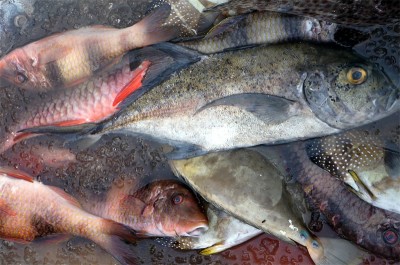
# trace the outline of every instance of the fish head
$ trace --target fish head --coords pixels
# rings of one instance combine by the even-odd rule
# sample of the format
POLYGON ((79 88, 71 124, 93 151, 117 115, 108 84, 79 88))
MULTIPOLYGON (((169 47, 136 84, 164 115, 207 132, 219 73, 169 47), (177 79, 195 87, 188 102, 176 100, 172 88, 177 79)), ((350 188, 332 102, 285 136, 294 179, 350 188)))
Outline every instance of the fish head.
POLYGON ((347 63, 348 59, 357 60, 356 58, 344 55, 344 58, 334 58, 329 62, 319 66, 308 72, 303 84, 303 91, 305 98, 314 114, 321 120, 335 128, 342 129, 346 129, 363 125, 386 117, 400 109, 400 90, 376 67, 368 63, 356 61, 353 63, 347 63))
POLYGON ((30 56, 23 48, 19 48, 14 50, 8 54, 0 60, 0 77, 5 80, 9 83, 18 87, 26 89, 39 88, 47 88, 51 85, 47 82, 45 77, 38 67, 38 60, 34 55, 30 56))
POLYGON ((208 221, 207 217, 200 206, 199 202, 193 192, 178 181, 169 180, 169 181, 158 182, 160 192, 154 200, 153 207, 154 207, 153 214, 153 218, 155 221, 159 231, 162 231, 165 236, 197 236, 199 235, 208 229, 208 221))

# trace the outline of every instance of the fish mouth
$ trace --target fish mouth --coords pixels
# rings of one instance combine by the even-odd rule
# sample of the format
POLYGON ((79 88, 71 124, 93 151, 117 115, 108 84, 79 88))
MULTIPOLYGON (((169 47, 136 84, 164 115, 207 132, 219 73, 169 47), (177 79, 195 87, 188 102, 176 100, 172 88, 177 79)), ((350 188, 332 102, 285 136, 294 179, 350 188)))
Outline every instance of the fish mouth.
POLYGON ((203 224, 201 225, 196 227, 192 230, 190 232, 186 232, 186 236, 190 236, 195 237, 199 236, 208 230, 208 225, 203 224))

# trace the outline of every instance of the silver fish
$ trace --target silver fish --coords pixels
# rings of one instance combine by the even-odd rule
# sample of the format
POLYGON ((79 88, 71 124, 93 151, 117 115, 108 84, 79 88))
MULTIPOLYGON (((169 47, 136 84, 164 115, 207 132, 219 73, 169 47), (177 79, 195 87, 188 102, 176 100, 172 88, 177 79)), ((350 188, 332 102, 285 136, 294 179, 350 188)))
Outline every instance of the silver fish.
POLYGON ((189 237, 180 237, 172 244, 175 248, 182 249, 202 249, 199 254, 205 255, 209 255, 218 253, 235 246, 247 241, 254 237, 263 233, 263 231, 245 223, 229 214, 217 208, 210 203, 207 209, 207 217, 209 221, 209 229, 205 232, 196 237, 191 236, 189 237))
MULTIPOLYGON (((291 209, 290 199, 283 184, 283 175, 268 161, 262 155, 255 151, 243 149, 209 154, 185 160, 177 160, 169 162, 177 175, 181 177, 207 200, 251 225, 290 243, 296 242, 306 247, 311 257, 316 264, 347 264, 357 261, 364 255, 353 246, 354 252, 349 256, 343 255, 341 248, 325 248, 322 241, 310 234, 300 219, 291 209)), ((325 242, 330 240, 325 238, 325 242)))
MULTIPOLYGON (((202 60, 182 70, 160 85, 155 87, 134 102, 118 116, 115 120, 102 124, 98 136, 104 133, 119 132, 150 137, 175 148, 169 155, 176 158, 192 156, 212 151, 267 144, 287 142, 332 134, 380 119, 398 110, 400 106, 399 89, 393 86, 378 69, 346 51, 305 44, 291 44, 259 47, 240 51, 200 57, 202 60)), ((61 127, 45 126, 26 129, 21 132, 42 133, 61 133, 81 131, 82 126, 61 127)), ((86 130, 91 126, 85 125, 86 130)))

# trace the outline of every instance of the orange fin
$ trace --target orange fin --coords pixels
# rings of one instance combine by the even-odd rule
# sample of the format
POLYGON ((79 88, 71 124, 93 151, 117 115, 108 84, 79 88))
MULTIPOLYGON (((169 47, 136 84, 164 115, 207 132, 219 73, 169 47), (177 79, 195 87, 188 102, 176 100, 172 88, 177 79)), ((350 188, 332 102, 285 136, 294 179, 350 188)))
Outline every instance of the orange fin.
POLYGON ((79 208, 82 208, 81 205, 78 201, 78 200, 74 198, 74 197, 67 193, 63 190, 57 187, 53 186, 47 186, 51 189, 67 201, 73 205, 79 208))
POLYGON ((13 169, 15 168, 4 167, 0 167, 0 173, 6 174, 7 176, 12 177, 19 179, 25 180, 33 183, 34 179, 31 175, 25 172, 19 170, 13 169))
POLYGON ((151 64, 151 62, 149 61, 143 61, 134 71, 134 78, 119 92, 114 101, 112 105, 113 107, 117 105, 127 98, 130 95, 141 87, 142 83, 142 81, 147 71, 151 64))
POLYGON ((7 203, 7 202, 2 199, 0 199, 0 212, 2 212, 8 215, 12 216, 16 216, 17 214, 7 203))

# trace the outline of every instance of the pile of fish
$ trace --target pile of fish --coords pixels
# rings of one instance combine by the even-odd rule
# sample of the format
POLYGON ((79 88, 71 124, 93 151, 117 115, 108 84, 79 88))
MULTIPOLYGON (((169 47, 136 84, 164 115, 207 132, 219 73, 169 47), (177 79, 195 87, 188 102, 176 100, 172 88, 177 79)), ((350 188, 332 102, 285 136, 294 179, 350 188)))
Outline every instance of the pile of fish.
MULTIPOLYGON (((216 254, 266 233, 286 243, 305 247, 314 264, 359 264, 367 261, 372 254, 387 262, 400 262, 400 75, 399 59, 378 61, 359 52, 359 48, 373 43, 376 30, 386 28, 392 32, 386 39, 391 54, 400 54, 400 47, 389 40, 400 38, 399 6, 394 2, 383 0, 376 4, 347 1, 331 2, 247 0, 216 1, 158 0, 150 2, 136 1, 148 7, 139 21, 120 28, 108 22, 66 29, 58 33, 56 28, 38 40, 28 34, 24 45, 13 39, 12 48, 4 51, 3 37, 15 31, 15 27, 26 29, 40 22, 39 5, 46 6, 46 0, 25 1, 0 5, 3 16, 0 30, 0 81, 4 92, 0 99, 2 124, 0 143, 0 238, 22 244, 40 241, 64 242, 71 236, 83 237, 95 243, 122 264, 148 263, 138 247, 149 238, 157 238, 156 243, 179 250, 199 250, 201 255, 216 254), (152 141, 158 148, 156 152, 143 148, 140 153, 125 153, 129 146, 118 139, 110 145, 101 143, 111 135, 131 142, 152 141), (26 157, 20 146, 41 161, 40 167, 22 163, 26 157), (60 143, 57 148, 33 147, 35 139, 60 143), (172 169, 165 179, 155 165, 165 162, 163 170, 172 169), (89 152, 100 145, 97 160, 89 152), (150 169, 143 175, 139 160, 150 169), (41 179, 47 172, 52 172, 51 181, 41 179), (119 158, 115 150, 122 150, 119 158)), ((66 7, 61 3, 54 3, 61 10, 66 7)))

